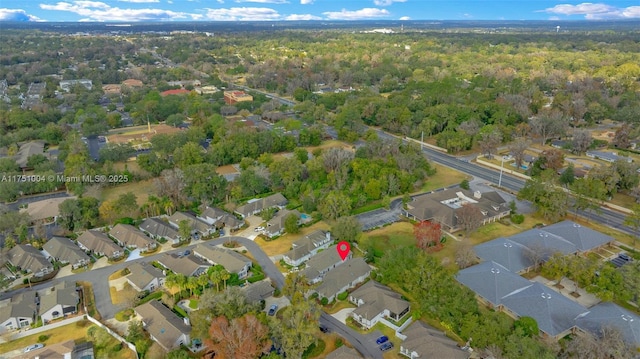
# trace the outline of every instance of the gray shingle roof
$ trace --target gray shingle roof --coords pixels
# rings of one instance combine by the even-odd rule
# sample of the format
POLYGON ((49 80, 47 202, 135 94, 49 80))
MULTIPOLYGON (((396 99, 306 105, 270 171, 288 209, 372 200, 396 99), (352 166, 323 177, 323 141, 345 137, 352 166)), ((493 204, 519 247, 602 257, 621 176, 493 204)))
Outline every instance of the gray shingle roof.
MULTIPOLYGON (((338 245, 334 245, 320 252, 314 256, 308 261, 306 263, 306 268, 301 272, 309 281, 319 276, 321 272, 325 271, 333 266, 342 264, 343 262, 341 258, 336 249, 338 245)), ((352 253, 350 250, 350 254, 352 253)))
POLYGON ((322 283, 317 289, 317 291, 321 297, 326 297, 328 298, 339 293, 338 292, 349 286, 357 279, 362 276, 368 275, 371 271, 371 267, 365 262, 363 258, 359 257, 349 260, 329 272, 325 277, 322 283))
POLYGON ((52 265, 38 249, 28 245, 17 245, 8 252, 7 257, 10 263, 17 267, 19 267, 23 270, 27 270, 31 272, 36 273, 45 268, 52 268, 52 265))
POLYGON ((130 273, 126 278, 137 287, 142 289, 148 285, 152 280, 156 278, 160 279, 165 277, 164 273, 160 270, 147 263, 140 263, 136 262, 131 264, 128 268, 130 273))
POLYGON ((166 307, 160 302, 154 300, 134 308, 135 312, 140 316, 145 324, 145 328, 157 341, 166 350, 171 350, 173 345, 182 334, 189 334, 191 331, 191 327, 185 324, 183 320, 166 307))
POLYGON ((606 244, 615 240, 614 238, 586 227, 580 225, 574 222, 566 220, 561 222, 544 227, 543 230, 561 237, 570 242, 580 251, 588 251, 606 244))
POLYGON ((269 281, 263 281, 265 280, 254 283, 251 283, 246 286, 242 288, 247 298, 247 302, 254 303, 263 300, 270 296, 274 294, 274 289, 269 281))
POLYGON ((405 349, 416 352, 420 358, 436 358, 459 359, 465 359, 469 357, 468 353, 458 348, 457 343, 433 328, 420 321, 416 321, 401 333, 406 335, 406 340, 400 344, 405 349))
POLYGON ((119 246, 104 233, 99 231, 88 230, 78 237, 77 241, 81 244, 86 248, 96 253, 101 253, 109 257, 113 257, 116 252, 123 252, 122 248, 119 246))
POLYGON ((155 241, 147 236, 142 232, 136 228, 130 225, 126 224, 118 224, 109 231, 109 235, 113 237, 125 245, 128 246, 140 248, 146 247, 155 243, 155 241))
POLYGON ((520 317, 527 316, 534 318, 536 321, 540 330, 551 336, 556 336, 577 325, 575 319, 589 310, 575 302, 539 283, 535 282, 532 285, 503 297, 502 301, 503 305, 520 317))
POLYGON ((634 346, 640 346, 640 316, 637 315, 611 302, 603 302, 590 308, 588 313, 579 317, 576 321, 577 326, 584 330, 592 333, 597 336, 601 334, 600 329, 605 326, 615 327, 621 332, 628 343, 634 346))
POLYGON ((474 247, 477 256, 485 261, 492 261, 498 263, 514 273, 516 273, 532 266, 533 262, 525 256, 528 249, 522 245, 506 238, 499 238, 494 240, 480 244, 474 247))
POLYGON ((59 304, 65 306, 77 306, 79 302, 79 296, 74 285, 67 282, 62 282, 54 286, 50 287, 39 293, 40 299, 40 313, 44 313, 59 304))
POLYGON ((11 298, 0 302, 0 323, 4 322, 8 319, 14 317, 20 317, 33 318, 36 311, 36 300, 35 302, 36 294, 34 290, 29 292, 25 292, 15 295, 11 298))
POLYGON ((153 236, 166 238, 172 240, 177 239, 178 233, 169 223, 157 218, 147 218, 140 224, 139 228, 153 236))
POLYGON ((306 235, 293 243, 292 246, 293 248, 284 255, 294 261, 298 260, 309 254, 312 250, 322 245, 322 243, 327 241, 327 236, 331 236, 329 233, 321 230, 316 230, 306 235))
POLYGON ((157 261, 167 268, 176 273, 182 274, 188 277, 200 274, 210 266, 210 264, 203 260, 193 255, 183 256, 182 257, 172 254, 164 253, 157 261))
POLYGON ((83 261, 88 262, 90 259, 83 250, 68 238, 54 236, 43 245, 43 249, 53 257, 73 264, 83 261))
POLYGON ((287 199, 280 193, 276 193, 264 198, 254 200, 244 205, 237 207, 236 212, 246 217, 252 213, 258 212, 264 209, 273 207, 278 206, 283 206, 287 204, 287 199))
POLYGON ((351 293, 351 297, 365 302, 353 311, 355 313, 369 320, 381 313, 386 309, 395 314, 398 315, 402 313, 408 309, 410 305, 408 301, 402 299, 401 295, 393 291, 389 288, 375 281, 371 280, 360 287, 351 293))
POLYGON ((578 251, 577 247, 571 242, 559 236, 541 229, 532 229, 509 237, 509 239, 530 249, 539 248, 544 248, 548 256, 556 252, 564 254, 571 254, 578 251))
POLYGON ((213 263, 221 265, 228 271, 231 273, 239 273, 246 265, 251 263, 251 260, 236 252, 231 250, 228 250, 204 244, 199 244, 194 249, 194 253, 205 258, 207 260, 213 263))
POLYGON ((179 228, 179 223, 184 220, 188 221, 192 229, 204 234, 208 233, 212 229, 207 223, 202 221, 198 219, 193 215, 189 213, 183 212, 176 212, 169 217, 169 221, 175 228, 179 228))
POLYGON ((326 356, 326 359, 360 359, 362 358, 358 352, 355 349, 344 346, 341 347, 333 351, 326 356))
POLYGON ((493 261, 486 261, 459 271, 456 277, 458 281, 472 290, 478 295, 496 306, 500 305, 503 297, 523 288, 532 285, 531 282, 512 272, 503 266, 493 261))

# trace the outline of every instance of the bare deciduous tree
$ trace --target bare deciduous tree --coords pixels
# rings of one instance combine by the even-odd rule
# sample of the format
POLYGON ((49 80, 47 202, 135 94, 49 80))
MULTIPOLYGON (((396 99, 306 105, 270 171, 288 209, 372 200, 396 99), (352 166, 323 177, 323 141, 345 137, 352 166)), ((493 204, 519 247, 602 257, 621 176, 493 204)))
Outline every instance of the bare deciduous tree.
POLYGON ((323 164, 325 169, 328 173, 337 171, 354 158, 354 153, 345 149, 336 147, 333 147, 326 150, 322 153, 323 164))
POLYGON ((588 148, 589 148, 593 141, 590 131, 586 130, 578 130, 574 132, 573 137, 572 143, 574 152, 580 155, 586 152, 588 148))
POLYGON ((530 142, 523 138, 521 138, 514 141, 508 146, 510 153, 513 157, 517 168, 521 168, 524 161, 526 149, 530 146, 530 142))
POLYGON ((164 170, 159 178, 154 179, 154 185, 159 196, 162 197, 167 197, 173 204, 175 208, 184 202, 185 198, 185 186, 184 173, 179 169, 171 169, 169 170, 164 170))
POLYGON ((477 256, 471 244, 468 240, 464 240, 458 244, 455 255, 455 259, 456 263, 461 270, 477 263, 477 256))
POLYGON ((212 319, 209 331, 210 338, 206 340, 208 347, 215 352, 217 358, 251 359, 256 358, 268 351, 271 345, 269 338, 269 328, 263 324, 252 314, 247 314, 248 315, 228 321, 227 317, 221 316, 212 319))
POLYGON ((567 349, 562 353, 561 358, 601 359, 604 358, 627 359, 634 358, 636 353, 624 340, 622 333, 618 329, 607 326, 603 326, 597 336, 587 335, 576 335, 572 340, 567 342, 567 349))
POLYGON ((480 208, 473 204, 465 204, 456 212, 457 224, 465 233, 465 238, 468 238, 471 233, 479 228, 482 224, 484 216, 480 208))
POLYGON ((537 271, 544 261, 550 257, 552 253, 551 253, 550 249, 543 246, 539 244, 534 244, 524 251, 524 256, 531 262, 534 271, 537 271))
POLYGON ((493 157, 493 153, 495 152, 502 141, 502 134, 496 129, 481 134, 481 138, 478 142, 482 151, 489 160, 493 157))

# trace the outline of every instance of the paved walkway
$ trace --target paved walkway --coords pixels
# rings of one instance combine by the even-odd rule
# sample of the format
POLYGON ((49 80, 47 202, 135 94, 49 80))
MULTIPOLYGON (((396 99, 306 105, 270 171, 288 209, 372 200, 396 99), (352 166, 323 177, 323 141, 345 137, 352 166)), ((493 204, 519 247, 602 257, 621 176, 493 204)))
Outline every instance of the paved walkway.
POLYGON ((346 325, 346 320, 351 314, 355 309, 356 308, 345 308, 333 314, 330 315, 346 325))
POLYGON ((544 284, 549 288, 564 295, 566 297, 578 303, 587 308, 589 308, 599 303, 600 301, 597 297, 590 293, 587 293, 585 289, 578 287, 576 283, 566 278, 562 278, 560 282, 561 288, 556 285, 557 281, 553 280, 549 280, 541 276, 537 276, 532 280, 544 284), (577 293, 578 297, 573 295, 577 293))
POLYGON ((53 323, 45 325, 41 327, 25 330, 21 330, 17 332, 10 333, 10 341, 18 339, 36 334, 63 326, 84 320, 84 314, 79 314, 75 316, 70 318, 69 318, 53 323))

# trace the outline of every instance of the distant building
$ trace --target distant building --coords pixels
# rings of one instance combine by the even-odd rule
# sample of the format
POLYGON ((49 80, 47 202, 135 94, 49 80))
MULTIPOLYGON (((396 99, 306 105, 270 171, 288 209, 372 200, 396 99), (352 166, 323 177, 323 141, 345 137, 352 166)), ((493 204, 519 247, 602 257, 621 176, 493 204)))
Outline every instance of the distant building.
POLYGON ((618 152, 595 151, 587 151, 586 154, 589 157, 597 159, 600 159, 607 162, 613 163, 620 160, 625 161, 629 163, 633 162, 633 159, 629 157, 620 156, 616 153, 618 152))
POLYGON ((121 87, 123 87, 119 84, 107 84, 102 86, 102 90, 103 90, 105 94, 120 94, 121 92, 121 87))
POLYGON ((143 87, 144 85, 142 81, 135 79, 127 79, 122 82, 122 85, 128 87, 132 88, 136 88, 143 87))
POLYGON ((200 216, 196 217, 199 219, 214 227, 219 228, 226 227, 231 230, 237 230, 241 228, 245 223, 234 216, 234 215, 216 207, 209 207, 207 206, 200 216))
POLYGON ((171 226, 178 230, 179 226, 182 221, 187 221, 191 228, 191 235, 195 237, 204 236, 210 235, 216 231, 216 229, 208 224, 208 223, 199 219, 195 216, 189 213, 185 212, 176 211, 168 219, 171 226))
POLYGON ((88 79, 79 79, 75 80, 64 80, 60 81, 59 85, 62 90, 66 92, 70 92, 73 87, 77 85, 81 85, 83 86, 88 90, 92 90, 93 86, 92 81, 88 79))
POLYGON ((29 203, 26 208, 20 210, 20 211, 28 214, 33 224, 40 223, 50 223, 55 222, 60 214, 59 205, 66 200, 70 199, 74 199, 77 197, 59 197, 57 198, 51 198, 44 200, 29 203))
POLYGON ((171 90, 167 90, 160 93, 161 96, 164 97, 171 95, 185 95, 191 93, 191 91, 184 89, 175 89, 171 90))
POLYGON ((169 81, 167 82, 169 86, 179 86, 183 88, 187 86, 200 87, 202 83, 198 80, 183 80, 181 81, 169 81))
POLYGON ((240 206, 236 208, 235 213, 238 213, 242 218, 246 218, 250 216, 261 212, 262 210, 270 208, 276 208, 281 209, 285 207, 288 202, 286 198, 280 193, 276 193, 267 197, 250 200, 247 204, 240 206))
POLYGON ((246 102, 253 101, 253 97, 243 91, 225 91, 224 94, 224 102, 230 105, 240 102, 246 102))
POLYGON ((40 154, 40 155, 44 155, 44 151, 45 143, 42 141, 30 141, 20 145, 18 152, 14 158, 19 167, 23 170, 32 169, 27 165, 29 157, 40 154))

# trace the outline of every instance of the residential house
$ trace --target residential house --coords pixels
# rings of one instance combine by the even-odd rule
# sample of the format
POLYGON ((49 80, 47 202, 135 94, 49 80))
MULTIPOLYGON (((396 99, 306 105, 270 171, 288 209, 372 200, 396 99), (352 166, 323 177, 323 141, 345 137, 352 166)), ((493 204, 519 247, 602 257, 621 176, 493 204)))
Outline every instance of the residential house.
POLYGON ((268 280, 264 280, 254 283, 250 283, 242 288, 243 292, 244 292, 248 303, 256 303, 266 299, 267 298, 273 296, 275 290, 271 284, 268 280))
POLYGON ((320 298, 326 297, 330 302, 334 300, 337 295, 363 282, 368 278, 372 268, 365 262, 363 258, 359 257, 349 260, 327 273, 321 283, 316 290, 320 298))
POLYGON ((285 222, 286 218, 290 215, 294 215, 297 219, 297 225, 301 224, 300 223, 300 212, 296 210, 290 211, 286 209, 282 209, 276 213, 276 214, 271 220, 267 221, 267 225, 264 230, 264 234, 268 236, 269 238, 273 238, 282 234, 285 232, 285 222))
POLYGON ((53 198, 29 203, 26 208, 20 210, 20 211, 29 215, 29 217, 34 224, 41 223, 50 223, 55 222, 60 215, 59 206, 61 203, 68 199, 74 199, 77 197, 61 197, 57 198, 53 198))
POLYGON ((441 191, 415 196, 407 205, 406 209, 402 210, 403 215, 413 220, 420 221, 434 221, 440 223, 443 229, 452 232, 454 232, 460 229, 458 222, 458 214, 464 205, 471 205, 477 207, 481 212, 483 216, 482 225, 493 222, 510 215, 510 209, 506 200, 497 192, 493 191, 482 193, 478 191, 474 192, 457 187, 454 189, 446 189, 441 191))
POLYGON ((354 320, 367 329, 371 328, 382 319, 388 318, 398 322, 408 314, 410 309, 410 303, 403 299, 401 295, 393 291, 389 288, 377 282, 372 280, 359 287, 350 294, 349 301, 358 307, 351 314, 354 320))
POLYGON ((166 277, 165 273, 161 270, 148 263, 133 262, 130 266, 127 267, 129 273, 126 277, 127 281, 136 291, 141 292, 147 291, 151 292, 159 288, 164 285, 166 277))
POLYGON ((138 227, 150 237, 156 240, 160 239, 164 239, 174 244, 178 244, 182 239, 179 234, 178 231, 167 222, 159 218, 146 218, 138 227))
POLYGON ((239 102, 246 102, 253 101, 253 97, 243 91, 224 91, 224 100, 226 104, 231 105, 232 105, 239 102))
POLYGON ((54 236, 42 246, 46 256, 47 254, 50 260, 53 259, 64 264, 70 264, 73 270, 81 267, 88 266, 91 262, 90 258, 81 248, 68 238, 54 236))
POLYGON ((611 302, 602 302, 590 308, 588 312, 580 316, 576 320, 576 325, 583 331, 591 334, 597 337, 601 335, 603 327, 609 327, 619 330, 622 335, 625 342, 632 347, 640 347, 640 316, 625 309, 611 302))
POLYGON ((223 210, 219 208, 207 206, 200 216, 197 218, 205 222, 211 226, 218 228, 226 227, 230 230, 234 231, 240 229, 245 223, 234 216, 234 215, 223 210))
POLYGON ((5 330, 13 330, 28 327, 35 322, 37 313, 36 299, 36 295, 35 291, 25 291, 10 298, 0 301, 0 333, 5 330))
POLYGON ((587 309, 579 304, 538 282, 535 282, 527 287, 504 296, 501 300, 503 307, 503 311, 516 319, 520 317, 526 316, 534 318, 538 324, 540 331, 549 336, 558 339, 570 333, 576 326, 575 319, 587 313, 587 309))
POLYGON ((343 261, 337 250, 337 244, 321 251, 306 262, 306 268, 299 273, 305 276, 310 284, 314 284, 320 282, 329 271, 342 264, 347 260, 353 258, 353 252, 350 251, 343 261))
POLYGON ((252 265, 251 260, 244 256, 234 251, 212 246, 205 244, 198 244, 193 250, 193 255, 202 259, 213 265, 221 265, 229 272, 238 274, 238 277, 242 279, 246 277, 252 265))
POLYGON ((633 159, 629 157, 620 156, 616 153, 618 152, 595 151, 587 151, 586 154, 589 157, 602 160, 608 162, 613 163, 620 160, 625 161, 629 163, 633 162, 633 159))
POLYGON ((7 257, 8 261, 15 267, 28 273, 33 273, 33 276, 37 277, 41 277, 54 271, 53 266, 39 250, 29 245, 18 244, 8 252, 7 257))
POLYGON ((502 298, 518 290, 533 285, 530 281, 511 271, 498 263, 491 261, 486 261, 459 271, 456 278, 459 282, 474 291, 480 302, 494 309, 500 309, 502 306, 502 298))
POLYGON ((62 282, 38 293, 40 300, 39 313, 44 323, 47 323, 55 319, 63 318, 71 314, 77 313, 78 306, 80 299, 74 282, 62 282))
POLYGON ((107 84, 102 86, 102 90, 103 90, 105 94, 110 95, 117 95, 121 94, 121 92, 122 86, 119 84, 107 84))
POLYGON ((361 359, 362 357, 356 350, 343 345, 337 349, 333 351, 326 356, 326 359, 361 359))
POLYGON ((184 89, 173 89, 171 90, 167 90, 160 93, 161 96, 164 97, 171 95, 186 95, 190 93, 191 93, 191 91, 184 89))
POLYGON ((28 165, 28 161, 29 157, 36 155, 44 155, 44 149, 45 143, 42 141, 30 141, 20 145, 19 149, 17 153, 14 158, 19 167, 24 170, 31 169, 28 165))
POLYGON ((154 300, 134 308, 135 312, 140 318, 144 328, 150 335, 151 339, 157 343, 167 352, 184 345, 189 345, 191 328, 187 318, 183 320, 160 302, 154 300))
POLYGON ((169 81, 166 83, 170 86, 181 86, 179 87, 184 88, 187 86, 198 87, 202 86, 200 80, 183 80, 181 81, 169 81))
POLYGON ((92 342, 84 342, 76 345, 74 340, 69 340, 64 342, 52 344, 48 344, 44 347, 24 354, 20 358, 27 359, 95 359, 95 354, 92 342))
POLYGON ((152 239, 148 237, 141 231, 131 225, 125 224, 117 224, 109 231, 109 235, 115 239, 121 246, 134 249, 139 249, 143 252, 149 251, 154 249, 157 247, 157 243, 152 239))
POLYGON ((127 79, 122 82, 122 85, 127 87, 134 88, 143 87, 144 85, 142 81, 135 79, 127 79))
POLYGON ((59 85, 62 90, 66 92, 70 92, 73 87, 77 85, 81 85, 85 87, 87 90, 91 91, 93 87, 92 81, 88 79, 79 79, 75 80, 64 80, 60 81, 59 85))
POLYGON ((192 236, 196 237, 203 236, 207 236, 215 232, 217 230, 205 222, 200 220, 195 216, 189 213, 177 211, 169 217, 169 222, 176 230, 179 229, 179 226, 182 221, 187 221, 191 227, 191 232, 192 236))
POLYGON ((296 241, 292 245, 292 249, 283 255, 283 259, 287 264, 296 267, 300 265, 314 256, 321 250, 326 249, 330 246, 333 241, 331 237, 330 232, 326 232, 321 230, 316 230, 296 241))
POLYGON ((188 277, 194 276, 195 277, 204 274, 210 266, 208 262, 201 258, 194 256, 196 255, 181 256, 174 254, 165 253, 156 261, 164 267, 178 274, 182 274, 188 277))
POLYGON ((108 259, 113 260, 117 259, 123 256, 124 252, 123 248, 119 246, 110 238, 104 232, 92 230, 87 230, 76 239, 79 247, 96 255, 101 256, 107 256, 108 259))
POLYGON ((286 198, 280 193, 278 193, 262 198, 258 199, 254 199, 250 200, 247 204, 237 207, 234 213, 238 213, 242 218, 246 218, 252 215, 259 213, 265 209, 274 208, 281 209, 285 207, 288 202, 286 198))
POLYGON ((441 332, 420 321, 415 321, 401 333, 405 338, 401 344, 399 353, 402 355, 412 359, 419 358, 436 358, 459 359, 468 359, 470 356, 469 352, 464 351, 458 347, 457 343, 441 332))

